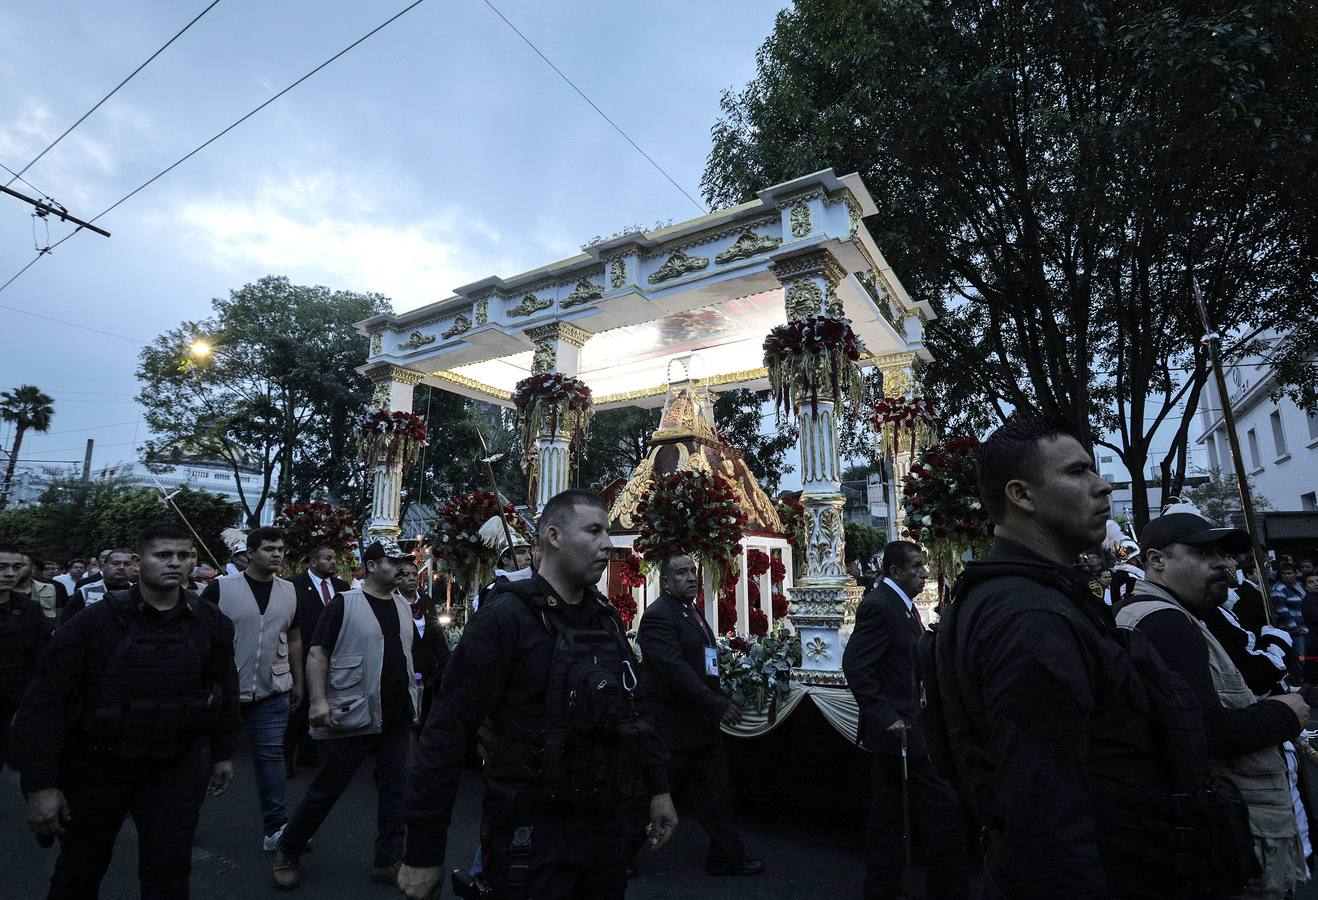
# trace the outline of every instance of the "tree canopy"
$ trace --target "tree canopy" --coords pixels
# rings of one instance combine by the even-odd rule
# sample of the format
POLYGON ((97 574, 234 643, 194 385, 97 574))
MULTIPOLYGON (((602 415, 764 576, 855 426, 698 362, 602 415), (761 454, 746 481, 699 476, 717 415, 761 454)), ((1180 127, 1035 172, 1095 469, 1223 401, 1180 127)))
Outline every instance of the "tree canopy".
POLYGON ((226 462, 232 467, 246 519, 255 526, 267 502, 279 507, 294 499, 326 498, 360 508, 369 494, 369 480, 355 461, 355 423, 370 401, 372 385, 354 370, 366 361, 367 344, 353 327, 357 321, 391 311, 384 296, 292 284, 286 277, 268 276, 212 301, 213 317, 184 323, 164 333, 141 352, 138 377, 143 387, 138 397, 153 434, 144 451, 147 462, 168 466, 193 455, 226 462), (246 490, 239 476, 242 465, 251 465, 263 476, 258 491, 246 490), (213 350, 189 353, 201 339, 213 350))
MULTIPOLYGON (((1017 409, 1059 418, 1110 443, 1132 474, 1138 524, 1147 518, 1145 478, 1154 431, 1197 405, 1208 374, 1189 282, 1196 278, 1219 332, 1239 339, 1257 327, 1293 323, 1310 308, 1318 261, 1315 55, 1318 15, 1311 3, 1102 1, 1078 4, 952 0, 800 0, 780 16, 757 56, 757 75, 743 90, 725 95, 702 185, 711 203, 738 203, 765 186, 826 167, 863 175, 880 210, 865 223, 912 296, 931 302, 938 314, 925 335, 934 360, 922 377, 950 432, 979 432, 1017 409)), ((1188 415, 1163 466, 1164 488, 1175 493, 1184 474, 1188 415)), ((1313 329, 1292 345, 1293 382, 1313 381, 1313 329)), ((1228 340, 1231 352, 1248 352, 1253 342, 1228 340)))

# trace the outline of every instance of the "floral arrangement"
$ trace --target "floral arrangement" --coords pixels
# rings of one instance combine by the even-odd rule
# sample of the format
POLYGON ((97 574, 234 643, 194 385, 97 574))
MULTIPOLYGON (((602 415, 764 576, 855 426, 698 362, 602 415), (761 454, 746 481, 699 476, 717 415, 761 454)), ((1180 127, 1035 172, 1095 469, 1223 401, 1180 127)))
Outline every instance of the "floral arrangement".
POLYGON ((786 597, 778 586, 775 586, 774 591, 771 598, 772 602, 772 610, 774 619, 780 621, 788 616, 790 605, 786 597))
POLYGON ((274 521, 274 525, 281 530, 291 551, 297 554, 306 555, 319 544, 329 544, 342 560, 350 557, 354 546, 357 529, 357 520, 348 510, 320 501, 311 502, 290 504, 281 509, 274 521))
POLYGON ((576 446, 585 438, 592 413, 591 390, 585 383, 573 377, 554 372, 531 376, 518 382, 512 396, 516 417, 516 426, 520 433, 525 461, 529 462, 534 456, 535 441, 542 432, 556 437, 561 431, 569 435, 571 443, 576 446))
POLYGON ((770 580, 772 585, 780 585, 785 579, 786 573, 786 569, 780 557, 776 555, 772 557, 770 565, 770 580))
POLYGON ((630 629, 638 611, 638 604, 628 591, 614 592, 609 598, 609 602, 619 613, 626 628, 630 629))
POLYGON ((850 326, 850 321, 821 315, 776 326, 770 331, 763 344, 763 359, 766 366, 777 413, 799 412, 801 399, 809 398, 812 417, 816 417, 820 393, 852 409, 854 400, 862 395, 864 387, 858 362, 864 347, 850 326))
POLYGON ((642 560, 633 553, 629 553, 627 557, 622 561, 619 570, 619 576, 623 585, 628 588, 632 588, 644 586, 647 580, 642 568, 642 560))
POLYGON ((892 456, 896 457, 900 451, 900 442, 903 431, 908 437, 911 457, 914 457, 920 446, 926 446, 937 439, 937 423, 931 403, 922 396, 908 397, 881 397, 872 405, 868 418, 869 425, 876 432, 880 433, 885 444, 890 447, 892 456))
MULTIPOLYGON (((448 576, 472 592, 492 578, 497 558, 495 550, 485 545, 478 533, 481 526, 499 511, 499 504, 494 494, 488 491, 478 490, 449 498, 438 510, 435 534, 430 541, 437 571, 448 576)), ((503 504, 503 514, 511 520, 516 513, 510 504, 503 504)))
POLYGON ((700 565, 711 568, 715 584, 722 584, 726 573, 734 570, 736 557, 747 519, 730 487, 722 477, 702 471, 680 470, 669 474, 655 476, 650 488, 640 496, 634 519, 639 522, 639 534, 633 547, 649 564, 657 564, 668 556, 679 553, 690 554, 700 565))
POLYGON ((761 609, 757 608, 753 608, 749 610, 749 631, 752 635, 763 637, 768 634, 769 626, 769 622, 767 614, 761 609))
POLYGON ((719 637, 718 642, 720 681, 722 690, 734 703, 746 709, 761 713, 768 709, 770 716, 774 716, 778 699, 790 692, 790 674, 792 667, 801 665, 801 645, 799 636, 779 632, 773 635, 766 634, 757 638, 719 637))
POLYGON ((747 574, 749 579, 754 580, 770 571, 771 565, 769 554, 757 548, 747 550, 747 574))
POLYGON ((365 414, 359 421, 358 449, 360 458, 369 467, 402 465, 406 469, 419 458, 427 443, 427 430, 423 418, 408 412, 383 410, 365 414))
POLYGON ((978 442, 975 437, 952 437, 940 444, 934 444, 921 451, 904 482, 902 499, 907 536, 920 543, 926 548, 931 566, 943 576, 950 578, 959 572, 961 557, 965 552, 982 553, 988 549, 992 527, 979 497, 974 455, 978 442))

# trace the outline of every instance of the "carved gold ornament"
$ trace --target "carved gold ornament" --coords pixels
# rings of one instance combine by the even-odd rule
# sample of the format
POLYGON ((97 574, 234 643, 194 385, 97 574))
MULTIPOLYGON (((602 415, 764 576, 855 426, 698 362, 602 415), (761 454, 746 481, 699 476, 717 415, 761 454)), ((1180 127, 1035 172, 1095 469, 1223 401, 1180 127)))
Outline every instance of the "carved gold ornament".
MULTIPOLYGON (((437 338, 433 335, 426 335, 419 331, 413 331, 407 341, 399 344, 399 350, 413 350, 433 343, 437 338)), ((445 338, 452 336, 446 333, 445 338)), ((455 328, 457 324, 457 320, 455 320, 455 328)))
POLYGON ((807 556, 806 577, 812 579, 841 577, 845 574, 842 559, 843 553, 843 525, 840 505, 825 505, 819 506, 807 504, 805 508, 807 535, 806 548, 807 556))
POLYGON ((378 355, 382 352, 383 334, 377 331, 371 334, 370 343, 370 355, 374 356, 378 355))
POLYGON ((789 283, 785 290, 785 309, 789 320, 796 320, 808 318, 819 314, 823 298, 822 292, 817 284, 807 278, 802 278, 789 283))
POLYGON ((752 231, 746 231, 741 234, 731 246, 716 256, 716 263, 725 264, 733 261, 750 257, 779 247, 782 242, 779 237, 759 235, 752 231))
POLYGON ((480 326, 485 325, 488 321, 489 302, 488 298, 481 298, 475 302, 474 307, 475 325, 480 326))
POLYGON ((507 310, 510 317, 520 317, 530 315, 553 306, 553 300, 549 298, 539 298, 535 293, 529 293, 524 296, 519 304, 507 310))
POLYGON ((600 299, 604 292, 603 286, 594 284, 587 279, 582 278, 578 283, 575 288, 560 304, 560 308, 567 309, 600 299))
POLYGON ((807 658, 814 662, 818 662, 823 659, 831 658, 831 654, 829 644, 820 637, 816 636, 805 645, 804 650, 807 658))
POLYGON ((709 264, 709 259, 705 257, 698 257, 688 256, 683 250, 676 250, 660 268, 650 275, 648 279, 651 284, 658 283, 675 278, 685 274, 706 268, 709 264))
POLYGON ((809 207, 805 202, 797 202, 791 209, 789 217, 790 229, 793 236, 799 238, 807 237, 811 233, 812 227, 811 215, 809 207))
POLYGON ((627 278, 625 261, 620 257, 615 259, 610 263, 609 270, 610 284, 612 289, 620 289, 625 287, 627 278))
MULTIPOLYGON (((448 339, 467 332, 472 327, 470 319, 464 314, 458 314, 453 321, 452 325, 441 334, 443 338, 448 339)), ((429 340, 423 341, 428 344, 435 339, 432 336, 429 340)), ((413 340, 420 334, 417 332, 413 332, 413 340)))
POLYGON ((545 374, 555 370, 557 360, 555 347, 553 339, 545 338, 535 342, 532 363, 532 374, 545 374))

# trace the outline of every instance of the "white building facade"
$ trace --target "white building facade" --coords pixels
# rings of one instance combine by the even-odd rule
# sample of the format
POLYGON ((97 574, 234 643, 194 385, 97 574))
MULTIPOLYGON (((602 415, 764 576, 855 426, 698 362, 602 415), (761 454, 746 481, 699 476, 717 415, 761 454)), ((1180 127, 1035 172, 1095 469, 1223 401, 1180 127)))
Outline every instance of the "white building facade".
MULTIPOLYGON (((158 484, 168 492, 184 487, 221 496, 242 508, 238 485, 235 481, 233 468, 226 463, 212 460, 188 459, 159 473, 153 473, 140 461, 115 465, 99 471, 97 477, 124 476, 131 485, 156 489, 158 484)), ((250 505, 259 498, 263 480, 260 472, 241 467, 242 490, 250 505)), ((273 525, 276 511, 272 493, 262 508, 260 522, 262 526, 273 525)), ((272 476, 272 486, 278 476, 277 470, 272 476)))
MULTIPOLYGON (((1318 512, 1318 415, 1308 414, 1288 397, 1272 398, 1279 389, 1273 368, 1264 356, 1250 356, 1230 365, 1226 373, 1228 397, 1235 418, 1246 471, 1257 494, 1267 498, 1275 511, 1318 512)), ((1222 402, 1214 382, 1210 381, 1200 419, 1202 430, 1197 442, 1204 446, 1208 467, 1232 473, 1234 465, 1222 415, 1222 402)), ((1272 346, 1287 338, 1273 333, 1266 338, 1272 346)))

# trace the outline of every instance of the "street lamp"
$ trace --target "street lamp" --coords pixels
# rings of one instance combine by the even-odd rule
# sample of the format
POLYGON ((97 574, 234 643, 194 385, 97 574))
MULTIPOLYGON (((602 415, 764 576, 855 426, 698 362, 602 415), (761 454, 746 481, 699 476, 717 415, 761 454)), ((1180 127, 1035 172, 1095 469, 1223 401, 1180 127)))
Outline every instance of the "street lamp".
POLYGON ((211 355, 213 351, 213 347, 208 341, 199 338, 193 341, 189 348, 189 354, 195 359, 202 360, 211 355))

